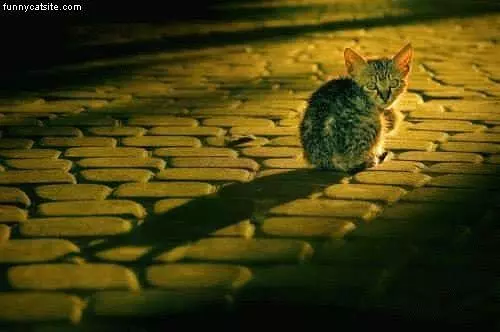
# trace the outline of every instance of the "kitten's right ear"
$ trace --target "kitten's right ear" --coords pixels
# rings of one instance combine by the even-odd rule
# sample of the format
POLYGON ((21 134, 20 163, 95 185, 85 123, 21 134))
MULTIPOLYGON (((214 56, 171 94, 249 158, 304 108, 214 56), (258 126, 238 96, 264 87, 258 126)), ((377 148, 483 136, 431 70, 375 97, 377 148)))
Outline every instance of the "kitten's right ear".
POLYGON ((365 59, 350 48, 346 48, 344 52, 344 57, 345 63, 347 70, 348 73, 351 74, 356 71, 361 67, 365 65, 366 63, 365 59))

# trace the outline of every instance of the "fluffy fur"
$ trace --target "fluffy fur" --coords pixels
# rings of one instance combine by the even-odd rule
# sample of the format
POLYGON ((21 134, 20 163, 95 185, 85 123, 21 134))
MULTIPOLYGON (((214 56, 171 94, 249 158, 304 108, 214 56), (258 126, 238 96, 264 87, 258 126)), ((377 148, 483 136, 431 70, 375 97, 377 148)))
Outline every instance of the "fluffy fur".
POLYGON ((300 137, 306 159, 318 168, 331 169, 350 172, 369 167, 375 166, 384 152, 384 139, 395 132, 402 118, 399 112, 390 108, 400 95, 406 90, 412 55, 412 49, 409 43, 397 53, 392 59, 382 58, 366 60, 351 49, 346 49, 344 55, 348 76, 329 81, 312 94, 310 98, 300 126, 300 137))

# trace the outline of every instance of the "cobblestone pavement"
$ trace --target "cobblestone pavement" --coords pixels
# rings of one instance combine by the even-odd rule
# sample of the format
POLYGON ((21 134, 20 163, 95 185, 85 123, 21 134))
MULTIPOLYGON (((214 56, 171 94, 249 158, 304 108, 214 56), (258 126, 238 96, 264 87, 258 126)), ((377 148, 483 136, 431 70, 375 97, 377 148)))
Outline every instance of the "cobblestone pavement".
POLYGON ((53 67, 37 72, 37 78, 53 77, 49 88, 22 91, 0 101, 0 312, 1 330, 77 331, 146 330, 145 322, 167 326, 177 318, 228 321, 235 317, 245 324, 270 319, 293 323, 303 320, 358 323, 439 324, 456 327, 481 323, 492 329, 500 312, 499 301, 500 118, 499 14, 410 19, 408 9, 395 7, 394 2, 340 2, 334 6, 327 1, 277 1, 230 4, 236 19, 164 26, 159 24, 88 26, 73 30, 75 50, 120 50, 121 54, 53 67), (368 55, 392 54, 410 40, 416 52, 409 90, 399 104, 406 118, 401 133, 387 142, 392 159, 352 176, 311 169, 303 160, 296 129, 308 95, 325 81, 343 71, 343 49, 348 46, 368 55), (254 140, 239 142, 235 138, 253 134, 254 140), (126 52, 130 44, 146 53, 126 52))

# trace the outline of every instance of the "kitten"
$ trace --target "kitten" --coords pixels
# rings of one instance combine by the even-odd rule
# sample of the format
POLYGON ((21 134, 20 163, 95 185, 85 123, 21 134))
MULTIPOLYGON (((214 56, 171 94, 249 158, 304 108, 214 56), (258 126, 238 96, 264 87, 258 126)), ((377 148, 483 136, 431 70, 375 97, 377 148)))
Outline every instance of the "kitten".
POLYGON ((306 160, 318 168, 352 172, 375 166, 384 155, 384 140, 386 136, 394 134, 402 118, 402 114, 390 108, 399 96, 406 90, 413 52, 411 45, 407 44, 391 59, 387 58, 365 59, 347 47, 344 52, 344 58, 348 76, 332 80, 326 83, 312 94, 300 125, 300 137, 306 160))

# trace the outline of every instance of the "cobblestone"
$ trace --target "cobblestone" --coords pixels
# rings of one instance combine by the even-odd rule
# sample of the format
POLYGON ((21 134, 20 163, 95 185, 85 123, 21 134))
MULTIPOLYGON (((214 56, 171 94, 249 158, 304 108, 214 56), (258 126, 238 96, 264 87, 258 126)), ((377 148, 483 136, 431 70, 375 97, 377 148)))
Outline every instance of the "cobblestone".
POLYGON ((27 211, 14 206, 6 205, 0 205, 0 223, 11 223, 24 222, 27 218, 27 211))
POLYGON ((423 121, 416 124, 411 127, 412 130, 440 131, 453 132, 476 132, 485 130, 487 127, 483 125, 474 124, 470 121, 456 121, 450 120, 446 121, 438 120, 426 120, 428 121, 423 121))
POLYGON ((43 158, 39 159, 8 159, 4 162, 9 168, 14 169, 24 170, 49 169, 60 170, 64 171, 69 172, 73 165, 72 161, 61 159, 52 159, 43 158))
POLYGON ((0 224, 0 245, 2 245, 8 241, 10 237, 11 233, 11 229, 9 226, 2 224, 0 224))
POLYGON ((47 147, 97 147, 101 146, 106 147, 115 147, 117 143, 116 139, 103 137, 78 137, 74 138, 60 137, 43 137, 39 142, 40 146, 47 147))
POLYGON ((85 181, 92 182, 114 183, 119 182, 146 182, 154 176, 154 173, 148 170, 140 169, 128 168, 126 172, 120 169, 108 169, 104 168, 102 169, 88 169, 80 171, 80 175, 85 181))
POLYGON ((84 168, 143 168, 155 170, 161 170, 165 168, 166 164, 164 160, 157 158, 126 157, 108 158, 101 157, 99 158, 86 158, 78 160, 76 163, 79 167, 84 168))
POLYGON ((295 240, 281 239, 248 239, 226 238, 214 238, 212 239, 203 239, 195 243, 189 247, 185 255, 184 259, 189 260, 195 260, 225 262, 269 263, 274 262, 282 263, 306 261, 313 255, 313 249, 307 242, 295 240))
POLYGON ((161 135, 194 136, 222 136, 226 133, 222 128, 212 127, 187 127, 174 126, 170 127, 155 127, 151 128, 148 132, 149 135, 161 135))
POLYGON ((82 314, 84 303, 81 299, 75 296, 57 292, 50 293, 44 292, 4 292, 0 294, 0 303, 9 303, 0 313, 0 321, 7 322, 37 322, 58 321, 69 322, 75 324, 80 321, 82 314))
POLYGON ((146 129, 139 127, 130 126, 126 127, 90 127, 86 131, 92 135, 99 136, 121 137, 136 136, 143 136, 147 131, 146 129))
MULTIPOLYGON (((151 182, 147 183, 129 183, 120 185, 113 193, 113 197, 195 197, 207 195, 213 193, 215 190, 214 186, 207 183, 197 182, 151 182)), ((161 210, 165 210, 164 206, 161 210)))
POLYGON ((31 202, 30 198, 26 195, 26 193, 19 189, 14 187, 1 187, 0 185, 0 203, 9 203, 19 205, 26 207, 30 206, 31 202))
POLYGON ((429 186, 438 187, 463 188, 489 188, 493 189, 497 187, 499 183, 500 178, 497 176, 471 175, 467 174, 466 175, 458 174, 448 174, 435 177, 428 183, 429 186))
POLYGON ((29 159, 50 158, 55 159, 59 157, 61 153, 60 151, 51 149, 10 149, 6 150, 0 150, 0 158, 9 158, 13 159, 17 158, 22 159, 29 159))
POLYGON ((380 209, 377 205, 368 202, 362 201, 334 200, 328 200, 324 199, 320 200, 298 199, 297 200, 277 206, 271 209, 270 208, 270 213, 278 215, 297 216, 339 217, 346 217, 357 218, 365 220, 371 220, 379 213, 380 209))
POLYGON ((461 162, 478 163, 482 161, 483 157, 479 154, 474 153, 458 152, 424 152, 411 151, 407 152, 403 152, 396 157, 401 160, 419 161, 442 162, 461 162))
POLYGON ((325 195, 333 199, 362 200, 369 200, 380 201, 391 204, 399 200, 407 192, 403 189, 398 187, 386 185, 346 184, 336 184, 325 189, 325 195))
POLYGON ((9 136, 18 137, 34 137, 55 136, 59 136, 80 137, 84 135, 81 130, 77 128, 73 127, 59 127, 55 128, 49 127, 12 127, 7 132, 9 136))
POLYGON ((146 272, 146 278, 151 285, 163 288, 170 289, 209 288, 235 290, 241 287, 251 279, 251 271, 246 267, 231 265, 207 264, 169 264, 165 265, 157 265, 149 267, 146 272))
POLYGON ((171 169, 166 169, 160 172, 156 175, 156 180, 176 180, 199 181, 230 181, 247 182, 253 179, 253 175, 248 171, 243 169, 225 168, 169 168, 171 169))
POLYGON ((248 157, 269 158, 276 158, 297 157, 302 155, 302 149, 298 148, 290 147, 250 147, 242 149, 241 154, 248 157))
POLYGON ((4 138, 0 138, 0 149, 30 149, 33 147, 34 141, 29 139, 4 138))
POLYGON ((201 147, 201 141, 197 138, 193 137, 181 136, 142 136, 140 137, 129 137, 123 138, 121 142, 124 146, 143 147, 166 147, 170 146, 177 147, 201 147))
POLYGON ((256 171, 260 168, 259 164, 252 159, 248 158, 240 158, 206 157, 195 158, 189 157, 175 157, 169 160, 169 165, 173 167, 186 168, 239 168, 246 169, 250 171, 256 171))
POLYGON ((325 238, 341 238, 346 234, 356 228, 354 221, 355 220, 329 218, 307 217, 271 217, 265 219, 261 225, 261 231, 268 236, 279 237, 302 238, 300 237, 325 238))
POLYGON ((43 200, 52 200, 56 201, 63 200, 104 200, 111 193, 112 189, 104 185, 90 184, 64 184, 60 185, 52 185, 38 186, 35 190, 36 195, 43 200))
POLYGON ((132 230, 132 223, 126 219, 115 217, 55 217, 53 218, 31 218, 25 223, 19 226, 19 231, 22 236, 29 237, 54 237, 58 238, 71 237, 84 237, 93 236, 91 237, 118 235, 127 233, 132 230))
POLYGON ((71 174, 60 170, 12 170, 10 171, 0 172, 0 185, 23 184, 33 184, 56 183, 76 183, 75 177, 71 174))
POLYGON ((106 200, 102 201, 76 201, 43 203, 39 205, 37 211, 39 215, 46 216, 82 216, 105 215, 126 215, 133 216, 137 218, 143 218, 145 215, 145 210, 141 205, 133 201, 125 200, 106 200), (81 209, 82 205, 85 205, 85 210, 81 209))
POLYGON ((143 158, 147 157, 147 151, 141 148, 127 147, 108 148, 106 147, 76 147, 67 149, 64 155, 65 157, 74 158, 81 158, 104 157, 130 157, 143 158))
POLYGON ((96 315, 102 317, 155 317, 159 315, 163 315, 190 312, 194 310, 198 310, 218 308, 226 308, 228 304, 226 296, 218 292, 195 292, 197 293, 189 292, 185 293, 176 291, 151 289, 138 292, 112 291, 101 291, 92 296, 90 303, 90 310, 96 315))
POLYGON ((149 115, 147 116, 133 116, 128 119, 127 124, 131 126, 151 126, 149 127, 158 126, 176 126, 185 127, 190 126, 192 127, 197 126, 197 121, 193 119, 189 118, 175 117, 171 116, 157 115, 149 115))
POLYGON ((21 264, 43 262, 53 261, 61 258, 69 254, 79 253, 79 248, 70 241, 58 239, 11 239, 1 246, 0 247, 0 264, 21 264))
POLYGON ((353 179, 359 183, 372 184, 385 185, 389 185, 415 187, 420 187, 426 184, 431 178, 430 176, 418 173, 398 172, 369 171, 368 171, 364 171, 355 175, 353 179))
POLYGON ((155 156, 164 157, 199 157, 195 159, 198 159, 204 157, 231 157, 236 158, 238 153, 234 150, 226 148, 206 147, 201 147, 199 148, 161 148, 155 149, 154 154, 155 156))
POLYGON ((26 266, 17 266, 9 268, 7 277, 10 285, 15 289, 24 290, 87 290, 98 289, 102 290, 109 289, 120 289, 139 290, 139 285, 135 275, 131 270, 121 266, 109 264, 84 264, 80 265, 70 264, 34 264, 26 266))

